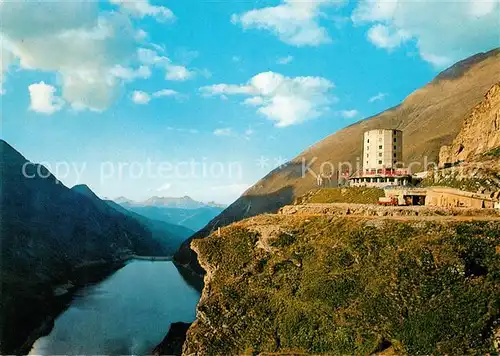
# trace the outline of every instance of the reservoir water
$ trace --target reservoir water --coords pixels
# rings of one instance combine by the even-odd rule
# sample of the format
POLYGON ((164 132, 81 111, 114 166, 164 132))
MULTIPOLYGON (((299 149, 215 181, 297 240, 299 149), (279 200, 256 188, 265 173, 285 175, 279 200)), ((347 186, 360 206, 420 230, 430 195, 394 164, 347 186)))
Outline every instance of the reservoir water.
POLYGON ((37 340, 29 355, 69 355, 73 354, 140 355, 150 354, 153 349, 165 336, 171 323, 179 321, 192 322, 195 318, 195 308, 200 296, 196 290, 185 282, 172 262, 132 261, 99 284, 89 286, 77 292, 70 306, 55 321, 55 325, 50 334, 37 340))

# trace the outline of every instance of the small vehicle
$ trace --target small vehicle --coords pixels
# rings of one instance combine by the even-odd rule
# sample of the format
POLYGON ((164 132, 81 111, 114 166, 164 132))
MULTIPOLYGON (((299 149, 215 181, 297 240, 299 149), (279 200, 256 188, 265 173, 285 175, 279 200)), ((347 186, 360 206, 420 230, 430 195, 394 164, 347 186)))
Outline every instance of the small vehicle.
POLYGON ((396 206, 398 205, 398 201, 397 198, 393 197, 380 197, 377 203, 377 205, 386 206, 396 206))

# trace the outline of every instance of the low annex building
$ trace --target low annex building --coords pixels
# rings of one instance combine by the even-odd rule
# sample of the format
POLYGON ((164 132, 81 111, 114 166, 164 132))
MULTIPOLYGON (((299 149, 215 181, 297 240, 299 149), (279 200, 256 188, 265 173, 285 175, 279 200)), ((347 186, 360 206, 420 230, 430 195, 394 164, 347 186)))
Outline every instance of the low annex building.
POLYGON ((385 194, 386 198, 394 199, 398 205, 421 205, 448 208, 472 208, 477 209, 490 208, 495 208, 500 209, 500 192, 496 192, 489 194, 474 193, 446 187, 410 188, 402 188, 385 189, 385 194))

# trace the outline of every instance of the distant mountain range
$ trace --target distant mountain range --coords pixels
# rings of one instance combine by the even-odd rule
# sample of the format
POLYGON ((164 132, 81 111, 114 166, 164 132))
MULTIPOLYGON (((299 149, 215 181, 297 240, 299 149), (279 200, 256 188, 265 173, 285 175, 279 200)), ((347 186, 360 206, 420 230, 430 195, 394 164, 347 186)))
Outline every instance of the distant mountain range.
POLYGON ((165 223, 179 225, 194 231, 197 231, 202 228, 210 221, 218 215, 224 210, 225 206, 214 202, 204 203, 194 200, 187 196, 178 198, 170 197, 159 197, 155 196, 141 202, 138 202, 122 197, 117 198, 113 201, 129 211, 157 221, 161 221, 165 223))
POLYGON ((59 303, 55 301, 54 294, 60 285, 78 286, 90 277, 89 268, 99 268, 99 274, 117 267, 124 258, 133 254, 163 256, 172 254, 183 240, 193 232, 183 227, 149 219, 130 212, 116 204, 99 199, 86 185, 80 185, 69 189, 60 182, 43 166, 31 163, 5 141, 0 140, 0 244, 1 248, 0 271, 0 354, 26 353, 26 342, 34 330, 47 323, 59 303))
POLYGON ((164 197, 154 196, 144 201, 137 202, 129 199, 122 196, 112 200, 123 206, 150 206, 170 208, 183 209, 196 209, 206 207, 212 207, 224 209, 228 206, 220 204, 213 202, 204 203, 199 201, 197 201, 188 196, 180 197, 164 197))

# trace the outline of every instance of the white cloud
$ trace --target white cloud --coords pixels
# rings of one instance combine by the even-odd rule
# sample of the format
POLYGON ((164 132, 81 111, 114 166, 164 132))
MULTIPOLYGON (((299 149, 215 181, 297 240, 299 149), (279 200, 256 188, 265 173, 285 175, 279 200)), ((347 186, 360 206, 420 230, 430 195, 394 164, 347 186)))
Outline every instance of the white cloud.
POLYGON ((232 61, 236 63, 241 61, 241 58, 238 56, 234 56, 230 59, 232 59, 232 61))
POLYGON ((385 93, 379 92, 379 93, 369 98, 368 102, 371 103, 382 100, 387 96, 387 93, 385 93))
POLYGON ((231 128, 218 128, 213 131, 213 134, 217 136, 229 136, 233 135, 233 132, 231 128))
POLYGON ((14 62, 15 57, 14 56, 8 49, 3 46, 3 41, 1 35, 0 36, 0 95, 2 95, 6 92, 3 88, 3 84, 5 80, 6 74, 8 70, 10 65, 14 62))
POLYGON ((259 96, 255 96, 255 97, 248 98, 244 100, 243 104, 245 105, 252 106, 259 106, 264 104, 264 100, 263 98, 259 96))
POLYGON ((311 0, 307 1, 297 0, 284 0, 280 5, 251 10, 242 14, 232 14, 232 22, 240 25, 245 29, 255 28, 269 31, 273 33, 286 43, 297 46, 316 46, 322 44, 332 42, 326 28, 320 25, 320 18, 324 17, 323 9, 329 6, 342 4, 344 1, 334 0, 311 0))
POLYGON ((434 0, 403 1, 393 0, 363 0, 357 6, 352 15, 352 19, 355 24, 371 24, 368 34, 369 40, 378 47, 390 50, 406 43, 415 43, 421 58, 438 67, 449 65, 458 60, 479 52, 498 47, 499 43, 500 23, 499 19, 500 9, 500 0, 487 0, 483 1, 469 0, 458 1, 434 0))
POLYGON ((380 48, 389 49, 389 50, 398 47, 403 43, 411 37, 404 31, 400 30, 395 31, 389 27, 381 24, 377 24, 370 28, 367 35, 370 41, 376 46, 380 48))
POLYGON ((132 81, 136 79, 146 79, 150 77, 152 73, 148 66, 141 66, 135 70, 129 67, 125 67, 121 65, 117 65, 110 69, 110 74, 115 77, 129 81, 132 81))
POLYGON ((359 112, 357 110, 353 109, 351 110, 346 110, 340 111, 341 116, 345 118, 353 118, 359 115, 359 112))
POLYGON ((199 133, 199 130, 195 129, 182 128, 178 128, 169 126, 168 125, 167 130, 172 131, 180 132, 184 133, 197 134, 199 133))
POLYGON ((156 191, 160 192, 163 191, 169 190, 172 186, 172 184, 170 183, 166 183, 156 189, 156 191))
POLYGON ((137 90, 133 92, 131 98, 134 103, 142 105, 147 104, 154 98, 169 97, 176 97, 180 98, 181 94, 178 92, 174 90, 170 89, 163 89, 150 94, 148 93, 143 91, 137 90))
POLYGON ((151 96, 147 93, 143 91, 135 91, 132 93, 132 97, 131 97, 133 102, 140 105, 148 104, 150 102, 151 98, 151 96))
POLYGON ((64 102, 60 97, 55 96, 56 88, 41 81, 41 82, 32 84, 28 86, 30 97, 30 110, 40 113, 49 115, 54 113, 60 110, 64 106, 64 102))
POLYGON ((250 85, 245 85, 239 86, 241 85, 219 84, 209 86, 201 87, 200 92, 205 96, 214 96, 218 95, 223 96, 226 94, 230 95, 239 94, 251 94, 253 89, 250 85))
POLYGON ((0 1, 0 16, 2 20, 0 27, 0 36, 4 45, 8 47, 18 62, 21 69, 33 70, 57 73, 62 87, 62 98, 77 109, 105 110, 117 96, 121 88, 121 83, 128 78, 136 75, 145 76, 145 69, 139 69, 138 73, 129 68, 129 64, 135 59, 136 31, 127 16, 117 12, 99 12, 98 3, 93 1, 73 1, 53 2, 45 1, 36 3, 21 1, 0 1))
MULTIPOLYGON (((120 11, 103 11, 98 2, 90 0, 80 1, 44 1, 35 3, 27 1, 0 1, 0 35, 2 47, 8 49, 15 59, 9 62, 19 63, 21 69, 56 73, 61 87, 62 98, 75 109, 86 109, 101 111, 106 110, 119 95, 125 82, 149 78, 152 74, 148 64, 139 61, 137 48, 138 42, 144 43, 148 36, 144 30, 136 29, 129 15, 138 16, 153 16, 159 19, 170 19, 173 15, 166 7, 154 6, 145 0, 132 1, 112 0, 115 4, 120 5, 120 11)), ((2 58, 2 70, 0 76, 0 89, 5 76, 6 69, 2 58)))
POLYGON ((167 80, 176 81, 185 81, 191 79, 195 76, 195 72, 193 71, 188 70, 185 66, 179 65, 167 64, 165 70, 166 68, 166 72, 165 77, 167 80))
POLYGON ((141 17, 150 16, 154 17, 159 21, 166 21, 175 19, 175 16, 171 10, 163 6, 155 6, 150 4, 148 0, 110 0, 111 3, 121 6, 124 10, 128 12, 134 16, 141 17))
POLYGON ((284 127, 301 123, 318 117, 329 110, 329 105, 337 99, 328 93, 334 87, 333 83, 326 79, 321 77, 288 77, 272 72, 263 72, 253 77, 246 83, 241 85, 219 84, 199 88, 203 96, 219 96, 223 98, 227 95, 245 95, 250 97, 243 101, 244 104, 255 106, 258 113, 275 122, 277 127, 284 127))
POLYGON ((280 58, 278 58, 277 63, 278 64, 285 65, 291 63, 293 61, 294 57, 290 55, 288 55, 288 56, 280 58))
POLYGON ((248 136, 249 136, 255 133, 256 132, 252 129, 249 129, 245 130, 245 135, 248 136))
POLYGON ((142 41, 147 39, 149 36, 149 34, 145 31, 142 29, 138 29, 136 33, 135 37, 138 41, 142 41))
POLYGON ((176 96, 180 94, 176 91, 171 89, 163 89, 153 93, 152 96, 156 98, 163 97, 176 96))
MULTIPOLYGON (((193 71, 182 65, 174 64, 168 57, 161 55, 156 51, 146 48, 139 48, 137 52, 139 60, 144 64, 151 65, 165 69, 165 79, 173 81, 185 81, 191 79, 195 77, 197 73, 193 71)), ((207 75, 207 73, 202 70, 200 74, 207 75)))

